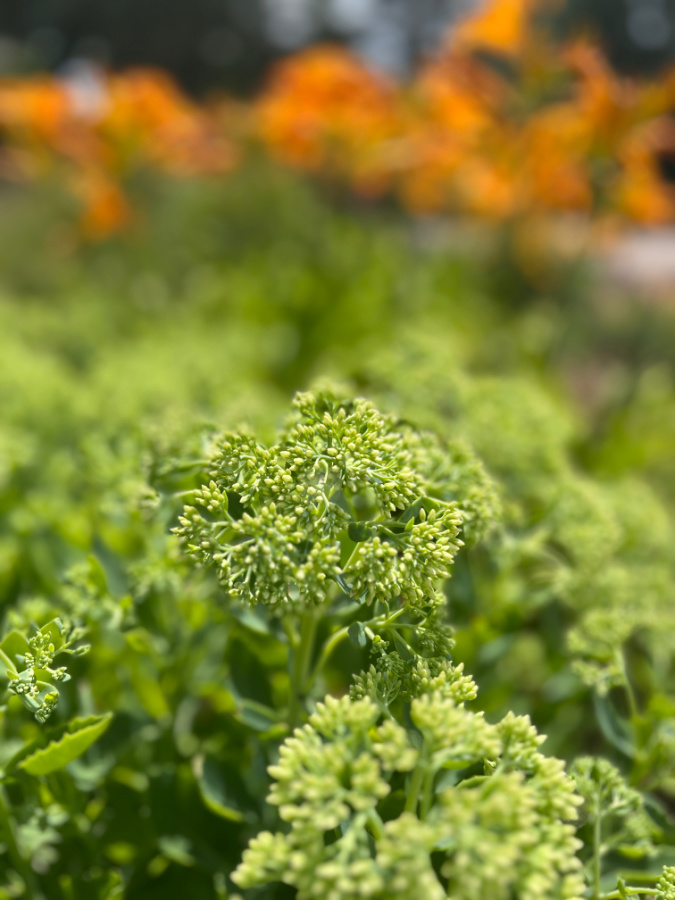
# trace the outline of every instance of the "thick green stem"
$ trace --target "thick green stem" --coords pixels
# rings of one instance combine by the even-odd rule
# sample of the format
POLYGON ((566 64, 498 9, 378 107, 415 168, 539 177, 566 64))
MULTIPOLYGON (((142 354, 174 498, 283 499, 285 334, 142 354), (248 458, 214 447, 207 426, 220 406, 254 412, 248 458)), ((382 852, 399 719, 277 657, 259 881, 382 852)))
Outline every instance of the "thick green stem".
POLYGON ((636 696, 631 682, 629 677, 626 663, 625 650, 618 652, 618 661, 621 668, 624 679, 624 684, 632 720, 635 722, 640 714, 636 696))
POLYGON ((367 826, 372 836, 377 840, 384 838, 384 825, 382 819, 375 809, 368 810, 367 826))
MULTIPOLYGON (((624 890, 627 895, 650 897, 654 896, 654 888, 633 888, 625 886, 624 890)), ((617 890, 605 894, 599 895, 596 900, 621 900, 622 894, 617 890)))
POLYGON ((349 626, 345 626, 333 634, 324 644, 314 670, 314 675, 318 675, 321 670, 329 658, 333 651, 348 635, 349 626))
POLYGON ((298 725, 303 715, 309 668, 312 659, 318 622, 318 616, 316 608, 308 608, 302 613, 299 639, 293 650, 293 663, 290 676, 291 684, 291 694, 288 719, 291 730, 298 725))
POLYGON ((601 893, 601 852, 602 830, 602 818, 599 811, 594 822, 593 835, 593 900, 599 900, 601 893))
POLYGON ((433 801, 434 770, 429 766, 425 775, 420 813, 420 817, 423 821, 430 811, 433 801))
POLYGON ((425 777, 427 773, 427 763, 425 758, 420 754, 416 767, 412 774, 406 798, 405 812, 416 813, 417 811, 420 792, 425 777))

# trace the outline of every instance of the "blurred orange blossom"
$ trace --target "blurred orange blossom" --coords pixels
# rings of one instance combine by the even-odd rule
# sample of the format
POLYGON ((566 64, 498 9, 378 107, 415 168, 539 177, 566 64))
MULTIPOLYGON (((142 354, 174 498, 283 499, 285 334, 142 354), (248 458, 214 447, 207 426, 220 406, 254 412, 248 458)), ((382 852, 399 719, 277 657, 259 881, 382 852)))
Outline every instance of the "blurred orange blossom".
POLYGON ((29 179, 62 173, 83 207, 83 232, 98 239, 126 227, 133 217, 128 193, 129 177, 144 167, 182 177, 228 172, 254 137, 274 160, 331 181, 365 198, 396 197, 410 212, 459 212, 498 222, 565 211, 597 221, 659 223, 675 219, 675 191, 662 177, 660 157, 675 154, 675 126, 668 115, 675 106, 675 72, 651 81, 623 78, 613 71, 596 45, 586 38, 558 47, 543 25, 551 0, 493 0, 455 27, 405 84, 374 70, 345 48, 322 44, 289 56, 276 66, 258 100, 231 115, 189 99, 166 74, 145 68, 98 76, 98 87, 84 103, 75 83, 46 76, 0 80, 0 127, 2 172, 29 179))

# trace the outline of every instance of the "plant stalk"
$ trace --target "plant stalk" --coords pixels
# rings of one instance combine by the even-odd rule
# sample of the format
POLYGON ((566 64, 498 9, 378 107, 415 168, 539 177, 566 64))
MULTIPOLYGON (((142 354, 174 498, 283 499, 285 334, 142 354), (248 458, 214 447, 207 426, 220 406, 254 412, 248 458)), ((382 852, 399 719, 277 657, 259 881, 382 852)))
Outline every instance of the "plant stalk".
POLYGON ((304 711, 304 702, 307 689, 308 674, 313 654, 318 622, 318 617, 316 609, 312 607, 303 611, 301 615, 301 622, 299 639, 293 650, 293 662, 290 675, 291 687, 291 694, 288 717, 290 729, 295 729, 300 722, 304 711))
POLYGON ((417 812, 419 796, 425 776, 427 773, 427 761, 420 755, 416 767, 413 772, 408 789, 406 798, 405 811, 415 814, 417 812))
POLYGON ((599 812, 599 810, 594 823, 593 832, 593 900, 600 900, 601 892, 601 852, 602 830, 602 818, 599 812))

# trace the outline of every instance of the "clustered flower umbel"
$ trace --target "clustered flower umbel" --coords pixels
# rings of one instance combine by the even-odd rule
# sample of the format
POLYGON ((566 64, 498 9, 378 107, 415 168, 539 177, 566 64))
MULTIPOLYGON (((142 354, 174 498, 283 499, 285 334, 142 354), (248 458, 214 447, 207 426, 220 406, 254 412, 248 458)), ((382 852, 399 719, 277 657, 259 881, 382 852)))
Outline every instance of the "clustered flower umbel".
POLYGON ((660 829, 648 813, 643 795, 628 784, 618 769, 606 759, 593 757, 580 757, 574 761, 570 769, 570 774, 575 783, 577 791, 584 801, 584 817, 590 825, 600 822, 603 841, 598 849, 601 859, 614 851, 630 847, 631 857, 650 856, 656 853, 655 841, 662 836, 660 829))
POLYGON ((46 676, 56 682, 63 682, 71 679, 65 667, 51 668, 56 650, 48 635, 39 631, 28 642, 29 650, 23 654, 21 660, 23 667, 16 677, 11 679, 8 686, 10 691, 21 698, 25 706, 32 711, 37 721, 43 724, 48 720, 58 703, 59 695, 52 685, 40 679, 46 676))
POLYGON ((345 401, 328 392, 298 394, 294 402, 296 417, 274 446, 266 447, 248 434, 227 435, 210 462, 209 483, 194 492, 193 502, 185 508, 176 531, 187 550, 201 562, 215 566, 221 582, 232 598, 253 604, 259 601, 277 608, 325 603, 333 585, 362 602, 401 600, 412 606, 432 603, 439 582, 449 576, 454 557, 462 542, 459 536, 464 521, 463 498, 474 530, 485 530, 493 511, 488 502, 478 503, 475 494, 489 496, 487 477, 474 457, 463 448, 452 471, 453 481, 432 480, 438 461, 433 439, 398 423, 394 417, 382 415, 366 400, 345 401), (457 473, 465 469, 471 476, 463 479, 457 473))
POLYGON ((573 823, 579 802, 561 761, 543 756, 539 750, 542 740, 528 719, 510 714, 495 726, 463 705, 476 694, 475 684, 448 663, 435 678, 420 669, 416 679, 420 693, 409 705, 411 729, 384 715, 371 699, 327 698, 307 723, 283 743, 278 764, 269 769, 274 782, 268 798, 290 830, 273 834, 265 831, 253 839, 232 879, 245 889, 280 881, 297 888, 299 900, 350 900, 355 897, 443 900, 508 900, 515 896, 529 900, 579 900, 584 890, 573 823), (409 802, 387 803, 394 790, 405 792, 409 802))
POLYGON ((675 867, 664 867, 662 876, 657 883, 657 891, 656 895, 664 900, 675 900, 675 867))

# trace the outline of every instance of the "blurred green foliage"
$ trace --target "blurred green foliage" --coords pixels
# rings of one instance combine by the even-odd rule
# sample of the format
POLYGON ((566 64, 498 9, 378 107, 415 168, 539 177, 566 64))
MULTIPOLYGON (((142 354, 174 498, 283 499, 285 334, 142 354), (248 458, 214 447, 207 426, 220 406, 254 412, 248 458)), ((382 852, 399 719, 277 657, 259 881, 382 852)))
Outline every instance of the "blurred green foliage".
MULTIPOLYGON (((340 207, 284 174, 250 167, 223 183, 143 184, 147 214, 130 233, 102 246, 78 246, 64 223, 61 195, 4 188, 0 237, 0 596, 5 656, 28 672, 26 641, 48 633, 60 668, 54 619, 92 646, 90 652, 69 656, 56 708, 42 726, 10 690, 1 713, 0 896, 77 900, 115 898, 224 898, 248 840, 263 829, 277 830, 276 812, 263 801, 271 783, 266 771, 288 729, 282 713, 290 688, 288 640, 272 615, 229 602, 211 569, 194 567, 171 534, 189 492, 203 483, 216 434, 245 423, 271 443, 294 391, 326 376, 413 424, 435 431, 464 461, 480 457, 498 488, 500 523, 458 554, 445 589, 456 643, 453 656, 479 683, 477 706, 494 723, 511 712, 528 715, 549 738, 544 750, 567 760, 599 753, 619 769, 579 765, 585 793, 601 774, 653 825, 624 841, 624 821, 610 822, 618 844, 601 857, 602 890, 613 891, 619 874, 635 878, 675 863, 675 730, 673 541, 675 384, 670 350, 675 329, 672 313, 603 294, 596 300, 592 278, 580 264, 571 280, 532 283, 486 241, 470 248, 435 222, 411 224, 381 211, 340 207), (523 303, 503 303, 504 286, 516 283, 523 303)), ((351 677, 370 665, 369 647, 358 629, 326 659, 322 687, 343 694, 351 677)), ((582 813, 583 860, 592 868, 593 809, 582 813)), ((250 897, 291 898, 294 889, 268 886, 250 897)))

